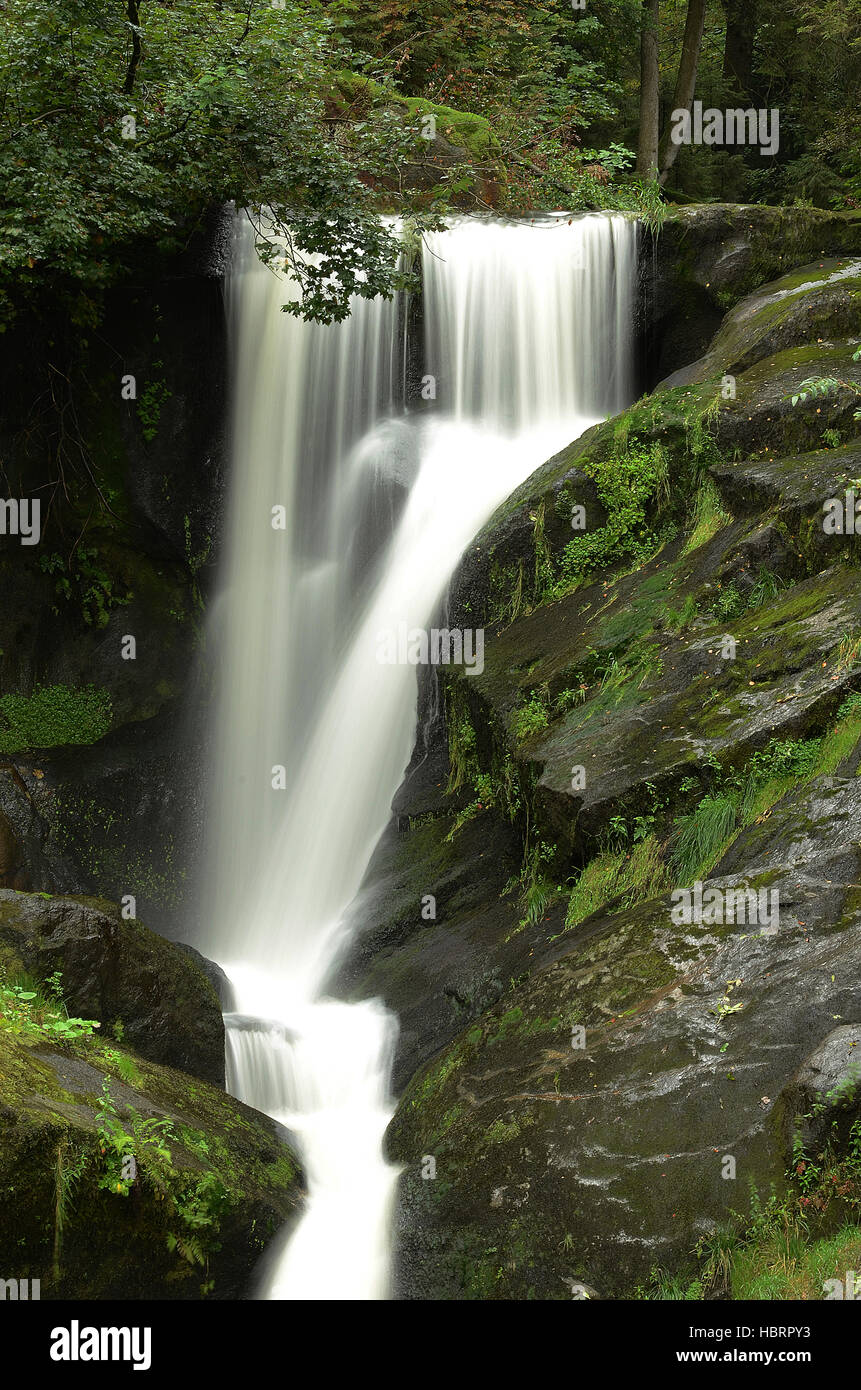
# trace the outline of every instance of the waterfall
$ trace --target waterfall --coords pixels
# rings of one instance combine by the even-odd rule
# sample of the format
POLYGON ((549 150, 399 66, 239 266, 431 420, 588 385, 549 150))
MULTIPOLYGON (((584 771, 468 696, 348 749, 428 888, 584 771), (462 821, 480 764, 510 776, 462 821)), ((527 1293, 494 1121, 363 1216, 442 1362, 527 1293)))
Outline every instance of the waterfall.
POLYGON ((546 458, 633 397, 632 319, 637 229, 623 217, 600 215, 520 224, 464 219, 427 238, 423 254, 426 407, 407 410, 403 400, 405 336, 403 304, 358 300, 344 324, 318 327, 279 312, 290 286, 257 261, 249 230, 240 223, 231 292, 236 365, 232 487, 224 584, 212 618, 220 688, 212 785, 204 949, 222 964, 235 987, 235 1011, 226 1015, 229 1090, 288 1125, 301 1149, 310 1194, 298 1227, 275 1243, 259 1292, 264 1298, 378 1298, 388 1293, 388 1221, 397 1174, 382 1158, 382 1138, 392 1110, 388 1084, 397 1023, 376 1000, 349 1005, 324 997, 325 980, 343 943, 345 916, 361 882, 413 748, 416 720, 416 667, 380 659, 385 635, 427 627, 463 550, 498 504, 546 458))

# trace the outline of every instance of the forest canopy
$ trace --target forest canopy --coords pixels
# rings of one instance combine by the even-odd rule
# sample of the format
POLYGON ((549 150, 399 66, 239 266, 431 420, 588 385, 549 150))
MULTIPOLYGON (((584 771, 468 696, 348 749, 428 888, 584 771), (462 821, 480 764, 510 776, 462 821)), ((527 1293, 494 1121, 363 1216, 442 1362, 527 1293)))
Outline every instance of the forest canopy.
POLYGON ((663 199, 782 202, 844 209, 861 205, 861 128, 857 100, 861 62, 861 0, 459 0, 39 0, 6 0, 0 7, 0 173, 3 188, 0 248, 0 321, 29 293, 45 288, 74 299, 73 312, 82 323, 95 312, 100 292, 133 267, 142 251, 172 252, 185 245, 209 210, 228 200, 250 210, 269 207, 282 234, 289 227, 303 279, 303 314, 324 320, 343 316, 350 293, 390 293, 399 281, 392 236, 377 219, 382 188, 393 212, 443 212, 469 182, 450 173, 420 199, 400 175, 417 135, 402 98, 420 98, 487 119, 499 143, 500 210, 520 214, 550 206, 655 208, 663 199), (781 141, 773 155, 721 143, 668 147, 670 111, 694 97, 705 106, 778 109, 781 141), (333 84, 338 73, 355 73, 392 101, 332 105, 333 84))

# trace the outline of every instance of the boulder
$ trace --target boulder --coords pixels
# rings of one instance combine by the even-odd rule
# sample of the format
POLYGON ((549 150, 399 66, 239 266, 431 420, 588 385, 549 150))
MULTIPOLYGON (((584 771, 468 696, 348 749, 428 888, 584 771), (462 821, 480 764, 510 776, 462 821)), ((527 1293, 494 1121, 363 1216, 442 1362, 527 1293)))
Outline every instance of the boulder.
POLYGON ((24 1045, 0 1025, 0 1265, 6 1278, 40 1280, 40 1298, 68 1300, 236 1299, 253 1295, 256 1267, 276 1234, 295 1218, 302 1194, 298 1165, 277 1124, 208 1083, 144 1060, 126 1048, 92 1037, 61 1049, 44 1044, 24 1045))
POLYGON ((137 920, 123 920, 118 906, 101 899, 64 897, 0 890, 0 961, 9 970, 22 969, 43 980, 60 970, 63 997, 70 1014, 99 1021, 105 1034, 121 1023, 123 1035, 141 1056, 223 1086, 225 1072, 223 1019, 217 993, 204 972, 187 953, 154 933, 137 920))

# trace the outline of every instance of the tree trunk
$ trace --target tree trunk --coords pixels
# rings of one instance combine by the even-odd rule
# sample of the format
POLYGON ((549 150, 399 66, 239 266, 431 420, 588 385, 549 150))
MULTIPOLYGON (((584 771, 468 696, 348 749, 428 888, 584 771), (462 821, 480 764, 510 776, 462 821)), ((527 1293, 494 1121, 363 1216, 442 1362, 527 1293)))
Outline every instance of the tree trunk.
POLYGON ((133 91, 136 71, 141 57, 141 43, 138 31, 140 23, 138 0, 128 0, 127 7, 127 17, 132 30, 132 54, 127 70, 123 90, 124 94, 131 95, 133 91))
POLYGON ((657 175, 658 165, 659 113, 659 56, 658 39, 659 17, 659 0, 642 0, 640 100, 640 116, 636 171, 643 179, 654 179, 657 175))
MULTIPOLYGON (((690 110, 694 94, 703 34, 705 14, 707 0, 689 0, 681 54, 671 111, 690 110)), ((663 137, 659 154, 660 181, 663 186, 680 148, 671 140, 672 116, 663 137)))
POLYGON ((757 10, 758 0, 724 0, 726 15, 726 32, 723 63, 723 77, 734 86, 742 97, 751 96, 753 82, 753 57, 758 15, 757 10))

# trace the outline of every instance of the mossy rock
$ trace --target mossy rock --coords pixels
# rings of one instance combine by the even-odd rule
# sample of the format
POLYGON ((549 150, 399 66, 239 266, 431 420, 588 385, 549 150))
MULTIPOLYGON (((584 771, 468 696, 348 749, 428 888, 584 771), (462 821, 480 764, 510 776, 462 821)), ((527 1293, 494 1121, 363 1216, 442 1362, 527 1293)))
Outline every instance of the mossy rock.
POLYGON ((790 349, 818 342, 824 338, 830 341, 861 335, 861 259, 829 259, 802 268, 769 284, 744 300, 728 314, 708 352, 696 368, 696 379, 705 380, 717 373, 741 374, 762 360, 790 349))
POLYGON ((437 104, 420 97, 405 97, 367 77, 347 72, 340 72, 334 75, 331 89, 327 94, 327 106, 332 113, 342 116, 347 112, 372 115, 375 110, 388 110, 401 115, 405 123, 416 129, 415 155, 404 159, 397 183, 391 181, 390 189, 411 188, 419 197, 433 194, 444 182, 447 172, 466 165, 471 186, 456 193, 452 200, 454 206, 486 208, 496 206, 503 199, 506 180, 499 144, 491 125, 484 117, 437 104), (422 138, 421 129, 427 118, 433 118, 433 138, 422 138))
POLYGON ((0 890, 0 963, 11 970, 22 969, 44 980, 60 970, 64 999, 71 1014, 100 1021, 105 1032, 121 1022, 125 1036, 140 1055, 183 1070, 219 1085, 224 1083, 224 1029, 219 999, 209 979, 192 957, 136 920, 124 920, 117 905, 98 899, 64 897, 0 890))
POLYGON ((861 255, 861 216, 856 212, 831 212, 760 205, 709 204, 670 208, 655 243, 644 237, 643 276, 651 368, 650 385, 702 357, 728 309, 762 285, 815 260, 861 255))
MULTIPOLYGON (((849 901, 860 864, 851 826, 861 806, 861 781, 838 782, 820 780, 786 798, 783 817, 772 832, 764 881, 779 894, 779 930, 773 935, 746 924, 673 926, 668 900, 657 900, 610 917, 600 912, 537 953, 532 973, 418 1073, 402 1099, 389 1131, 389 1153, 404 1166, 398 1230, 398 1279, 401 1296, 425 1298, 569 1298, 572 1281, 588 1282, 604 1296, 629 1296, 654 1266, 673 1269, 685 1264, 697 1236, 747 1210, 751 1184, 766 1198, 772 1184, 781 1189, 790 1154, 779 1097, 805 1059, 833 1026, 833 1015, 857 1016, 861 918, 849 901), (728 981, 736 981, 736 1012, 722 1012, 728 981), (436 1178, 422 1178, 428 1155, 436 1159, 436 1178), (726 1155, 735 1158, 735 1180, 724 1179, 726 1155)), ((763 886, 753 869, 761 826, 753 826, 733 844, 735 873, 721 864, 709 884, 763 886)))
POLYGON ((298 1165, 275 1123, 205 1082, 146 1061, 125 1047, 108 1049, 95 1040, 65 1049, 25 1046, 0 1024, 0 1259, 8 1277, 40 1279, 42 1299, 235 1299, 251 1292, 255 1266, 275 1235, 295 1217, 302 1193, 298 1165), (103 1085, 106 1076, 118 1123, 132 1139, 133 1176, 123 1192, 113 1184, 110 1152, 103 1152, 103 1085), (158 1156, 146 1130, 156 1124, 170 1157, 158 1156), (117 1057, 127 1078, 119 1080, 117 1057))
POLYGON ((186 935, 197 925, 190 867, 200 853, 206 781, 202 773, 201 733, 177 700, 153 718, 121 727, 91 746, 67 747, 0 759, 0 814, 21 847, 18 865, 4 886, 64 893, 86 893, 117 900, 129 894, 135 897, 138 915, 164 933, 176 936, 180 920, 186 935))

